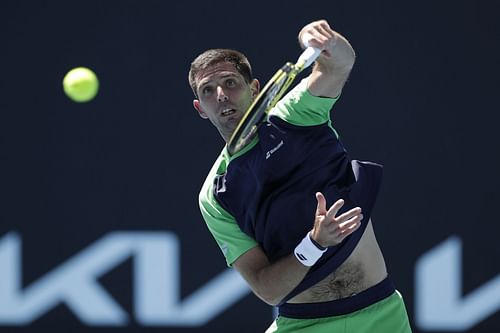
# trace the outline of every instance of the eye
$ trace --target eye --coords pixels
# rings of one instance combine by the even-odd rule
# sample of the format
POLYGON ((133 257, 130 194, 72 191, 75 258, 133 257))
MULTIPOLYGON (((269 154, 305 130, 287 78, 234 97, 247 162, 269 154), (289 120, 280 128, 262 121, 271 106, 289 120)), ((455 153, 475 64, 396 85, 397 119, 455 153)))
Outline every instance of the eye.
POLYGON ((226 86, 229 88, 235 87, 236 85, 236 80, 231 78, 229 79, 227 79, 226 82, 226 86))
POLYGON ((202 95, 207 96, 211 94, 213 90, 214 89, 210 86, 205 86, 202 90, 202 95))

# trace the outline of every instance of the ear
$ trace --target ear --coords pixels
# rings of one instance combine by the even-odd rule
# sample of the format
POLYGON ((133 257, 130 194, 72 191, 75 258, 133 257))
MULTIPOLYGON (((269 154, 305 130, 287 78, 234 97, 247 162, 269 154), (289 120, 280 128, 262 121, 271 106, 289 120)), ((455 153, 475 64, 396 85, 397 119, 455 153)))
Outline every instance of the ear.
POLYGON ((252 97, 255 98, 258 94, 260 91, 260 84, 258 80, 254 78, 250 85, 251 91, 252 93, 252 97))
POLYGON ((206 119, 208 118, 207 114, 203 111, 199 100, 198 99, 194 99, 193 102, 193 106, 198 112, 200 117, 204 119, 206 119))

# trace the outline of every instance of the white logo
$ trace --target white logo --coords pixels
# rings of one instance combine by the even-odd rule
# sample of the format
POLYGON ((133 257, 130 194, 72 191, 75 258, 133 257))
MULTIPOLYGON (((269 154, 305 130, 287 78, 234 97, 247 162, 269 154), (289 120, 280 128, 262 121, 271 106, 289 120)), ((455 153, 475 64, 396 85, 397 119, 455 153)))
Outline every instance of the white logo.
POLYGON ((224 255, 227 255, 229 249, 227 243, 224 242, 220 247, 224 255))
POLYGON ((278 145, 273 148, 266 153, 266 160, 270 158, 273 153, 274 153, 283 146, 284 143, 282 139, 278 144, 278 145))
POLYGON ((28 325, 62 302, 84 323, 91 326, 123 326, 129 323, 129 315, 100 283, 99 279, 129 258, 133 258, 133 309, 136 320, 142 325, 155 326, 179 326, 184 327, 201 326, 208 322, 251 292, 246 283, 235 270, 227 269, 188 296, 181 300, 179 240, 175 234, 167 232, 112 232, 80 252, 26 287, 22 288, 21 240, 18 234, 11 232, 0 239, 0 325, 28 325))
POLYGON ((459 237, 451 237, 421 256, 417 262, 415 272, 415 320, 420 329, 434 331, 438 330, 451 331, 466 331, 500 309, 500 274, 490 280, 466 295, 462 296, 462 260, 461 251, 462 245, 459 237))

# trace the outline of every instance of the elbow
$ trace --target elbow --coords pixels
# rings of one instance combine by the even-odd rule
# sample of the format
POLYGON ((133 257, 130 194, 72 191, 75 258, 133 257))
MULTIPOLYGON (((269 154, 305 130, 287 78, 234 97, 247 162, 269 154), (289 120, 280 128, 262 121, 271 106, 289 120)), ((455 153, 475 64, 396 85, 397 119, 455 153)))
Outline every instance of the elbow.
POLYGON ((276 306, 279 304, 280 304, 282 298, 278 298, 270 296, 266 296, 260 295, 256 293, 256 294, 262 301, 271 306, 276 306))
POLYGON ((259 290, 253 290, 254 294, 260 299, 267 304, 272 306, 276 306, 281 303, 281 302, 286 295, 284 295, 276 293, 276 290, 272 290, 272 288, 271 288, 267 290, 263 289, 259 290))
POLYGON ((353 53, 352 57, 351 57, 346 61, 345 66, 345 70, 349 73, 350 73, 354 66, 356 58, 355 57, 353 53))
POLYGON ((268 297, 264 302, 271 306, 276 306, 280 304, 283 298, 284 297, 278 296, 280 297, 268 297))

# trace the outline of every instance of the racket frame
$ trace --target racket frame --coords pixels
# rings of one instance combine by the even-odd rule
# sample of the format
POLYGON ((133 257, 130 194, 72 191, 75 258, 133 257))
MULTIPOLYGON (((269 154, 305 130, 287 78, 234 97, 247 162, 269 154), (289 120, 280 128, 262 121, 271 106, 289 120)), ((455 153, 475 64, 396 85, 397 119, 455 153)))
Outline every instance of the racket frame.
POLYGON ((291 84, 299 73, 312 64, 322 51, 313 47, 308 47, 300 56, 295 64, 288 62, 277 71, 260 92, 246 111, 230 138, 227 145, 227 150, 230 155, 234 155, 250 142, 256 134, 260 125, 266 120, 270 110, 274 107, 288 89, 291 84))

